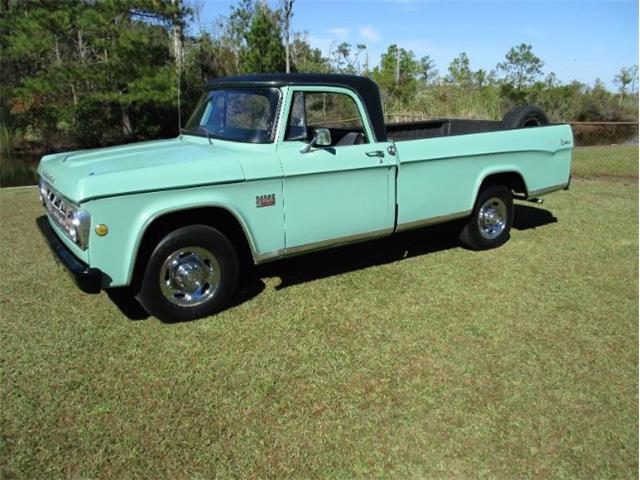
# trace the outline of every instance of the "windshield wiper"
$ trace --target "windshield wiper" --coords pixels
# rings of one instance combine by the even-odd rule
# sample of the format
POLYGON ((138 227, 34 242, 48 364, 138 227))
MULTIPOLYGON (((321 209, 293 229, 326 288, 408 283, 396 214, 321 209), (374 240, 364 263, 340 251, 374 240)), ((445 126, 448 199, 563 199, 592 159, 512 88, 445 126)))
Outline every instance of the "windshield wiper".
MULTIPOLYGON (((195 128, 198 130, 203 130, 208 138, 209 144, 213 145, 212 140, 214 134, 206 127, 204 126, 199 126, 195 128)), ((189 135, 193 135, 195 134, 190 131, 186 131, 188 130, 181 128, 180 131, 181 133, 189 135)), ((191 129, 189 130, 193 130, 195 129, 191 129)))

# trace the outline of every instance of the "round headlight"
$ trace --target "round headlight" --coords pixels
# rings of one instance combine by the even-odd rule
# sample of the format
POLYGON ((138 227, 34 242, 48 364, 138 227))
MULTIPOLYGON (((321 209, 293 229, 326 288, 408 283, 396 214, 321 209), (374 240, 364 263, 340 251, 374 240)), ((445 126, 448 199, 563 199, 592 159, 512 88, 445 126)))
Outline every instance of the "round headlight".
POLYGON ((81 209, 76 209, 67 204, 66 227, 68 234, 72 241, 82 248, 83 250, 87 248, 89 239, 91 222, 89 213, 81 209))
POLYGON ((76 212, 71 206, 67 205, 66 224, 66 229, 69 236, 74 243, 78 243, 77 240, 77 228, 78 224, 76 212))
POLYGON ((41 178, 39 181, 39 193, 41 202, 45 205, 45 201, 47 196, 47 191, 46 186, 43 180, 41 178))
POLYGON ((88 246, 90 234, 91 224, 91 220, 90 215, 86 210, 79 209, 74 212, 74 216, 73 223, 77 238, 76 242, 82 249, 86 249, 88 246))

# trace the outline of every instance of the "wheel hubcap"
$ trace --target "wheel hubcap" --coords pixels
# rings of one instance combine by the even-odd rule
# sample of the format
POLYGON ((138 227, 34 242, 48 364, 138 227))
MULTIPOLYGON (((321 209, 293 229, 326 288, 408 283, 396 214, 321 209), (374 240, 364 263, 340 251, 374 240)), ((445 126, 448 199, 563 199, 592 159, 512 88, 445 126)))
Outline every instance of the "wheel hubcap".
POLYGON ((202 247, 184 247, 172 253, 164 262, 160 271, 159 280, 161 292, 166 299, 175 305, 191 307, 203 303, 214 295, 218 287, 220 279, 220 265, 215 255, 202 247))
POLYGON ((487 239, 495 239, 504 231, 507 223, 507 209, 505 203, 499 198, 495 197, 490 199, 482 205, 479 211, 478 218, 478 222, 479 230, 482 236, 487 239))

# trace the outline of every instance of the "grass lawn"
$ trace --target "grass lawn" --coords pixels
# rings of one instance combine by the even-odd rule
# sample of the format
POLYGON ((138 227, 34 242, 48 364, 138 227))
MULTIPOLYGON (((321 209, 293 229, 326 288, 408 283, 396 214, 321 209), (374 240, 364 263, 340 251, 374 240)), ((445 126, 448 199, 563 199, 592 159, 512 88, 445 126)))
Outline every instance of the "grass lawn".
MULTIPOLYGON (((127 317, 108 295, 87 296, 77 291, 53 260, 33 222, 42 213, 34 187, 0 191, 1 230, 0 362, 2 393, 0 456, 3 478, 209 478, 213 477, 260 478, 357 477, 638 478, 638 193, 637 178, 574 180, 570 191, 551 194, 542 206, 518 205, 512 239, 501 249, 479 253, 459 249, 446 228, 434 228, 264 266, 243 293, 243 301, 218 316, 183 324, 164 324, 153 318, 136 320, 127 317)), ((589 169, 590 159, 578 152, 576 167, 589 169)), ((140 318, 138 311, 119 303, 131 318, 140 318)))
POLYGON ((579 147, 574 150, 574 154, 572 167, 573 175, 583 177, 625 177, 638 178, 638 161, 639 149, 637 145, 630 145, 628 146, 607 146, 579 147))

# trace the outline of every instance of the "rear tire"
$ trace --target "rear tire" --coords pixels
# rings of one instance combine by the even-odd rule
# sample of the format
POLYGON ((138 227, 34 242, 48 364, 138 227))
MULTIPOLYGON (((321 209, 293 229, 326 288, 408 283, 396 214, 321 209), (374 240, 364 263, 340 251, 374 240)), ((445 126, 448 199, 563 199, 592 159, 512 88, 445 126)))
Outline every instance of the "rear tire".
POLYGON ((515 129, 542 126, 548 125, 549 121, 545 113, 540 109, 534 106, 520 106, 522 107, 517 107, 511 110, 504 116, 503 121, 505 128, 510 129, 515 129))
POLYGON ((510 229, 513 223, 514 211, 512 194, 510 190, 501 185, 493 185, 483 189, 478 196, 472 213, 462 231, 459 238, 463 246, 472 250, 484 250, 498 247, 508 240, 510 229))
POLYGON ((225 235, 215 228, 202 225, 192 225, 177 229, 166 236, 158 243, 151 255, 142 278, 138 299, 148 313, 165 322, 175 322, 192 320, 214 314, 227 306, 237 288, 239 273, 239 265, 237 253, 225 235))

